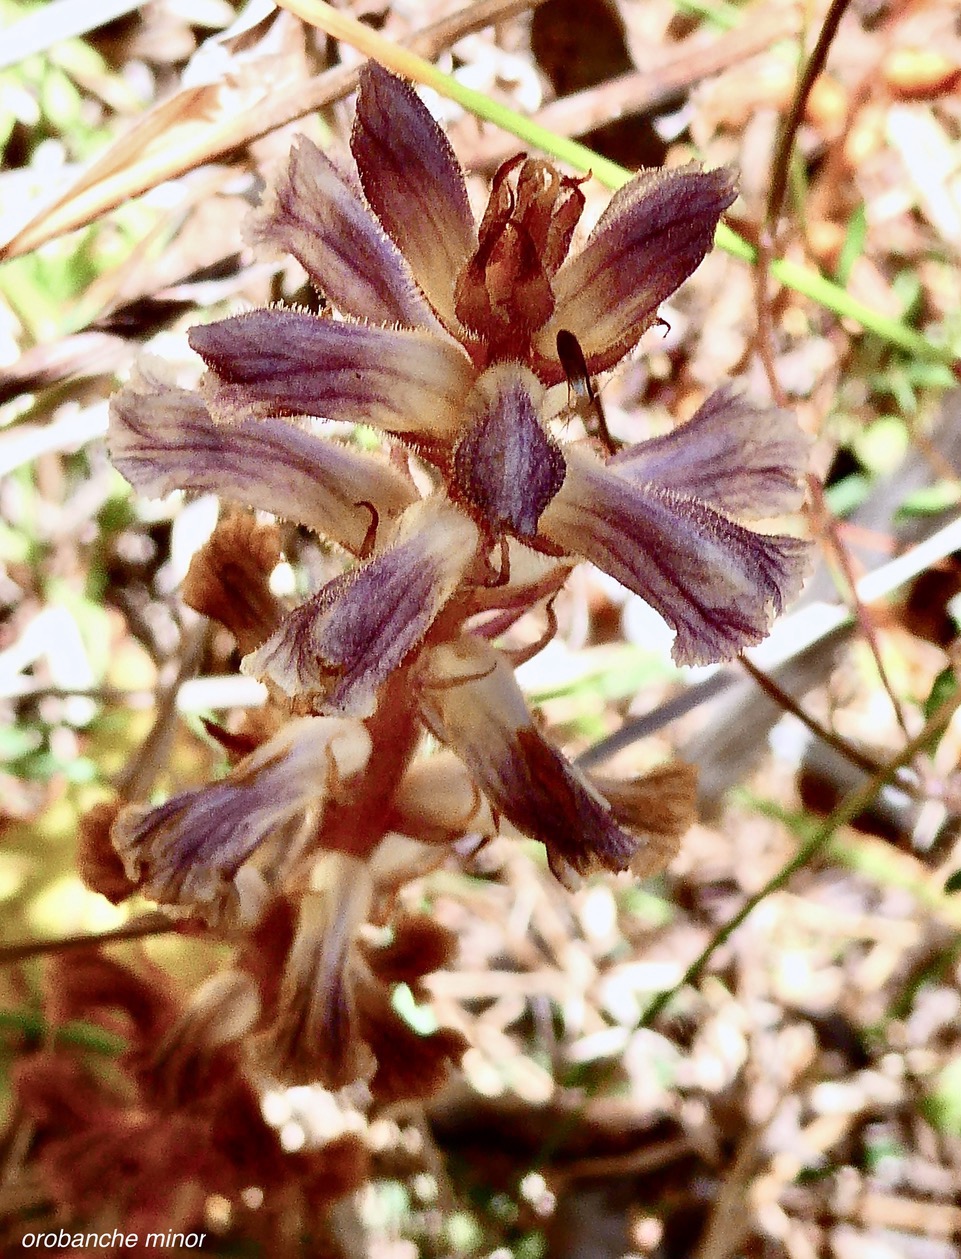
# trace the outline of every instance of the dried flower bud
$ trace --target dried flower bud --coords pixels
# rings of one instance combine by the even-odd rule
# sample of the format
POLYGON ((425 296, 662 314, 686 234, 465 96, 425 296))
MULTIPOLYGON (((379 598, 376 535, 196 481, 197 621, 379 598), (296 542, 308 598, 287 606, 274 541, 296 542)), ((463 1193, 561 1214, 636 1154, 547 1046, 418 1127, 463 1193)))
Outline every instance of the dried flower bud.
POLYGON ((114 904, 119 904, 137 890, 136 886, 126 874, 123 863, 111 842, 110 831, 122 806, 121 800, 100 802, 81 817, 76 861, 80 878, 88 888, 101 894, 114 904))
POLYGON ((182 590, 184 601, 195 610, 226 627, 234 636, 242 653, 252 650, 275 630, 282 616, 282 606, 269 589, 269 577, 280 558, 279 530, 274 525, 259 525, 248 515, 235 511, 219 521, 212 535, 193 557, 182 590))

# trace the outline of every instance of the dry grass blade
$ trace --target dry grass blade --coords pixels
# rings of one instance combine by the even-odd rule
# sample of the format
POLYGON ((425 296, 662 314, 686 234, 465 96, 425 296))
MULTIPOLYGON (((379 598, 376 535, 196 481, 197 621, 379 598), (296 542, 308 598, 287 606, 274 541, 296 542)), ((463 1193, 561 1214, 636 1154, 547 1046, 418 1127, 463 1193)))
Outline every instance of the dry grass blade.
MULTIPOLYGON (((357 71, 341 66, 310 77, 290 61, 277 65, 276 54, 266 51, 260 56, 248 51, 242 72, 232 66, 218 81, 186 88, 154 108, 92 165, 79 180, 52 205, 42 210, 0 247, 0 262, 23 255, 66 233, 81 228, 129 200, 235 150, 350 93, 356 86, 357 71)), ((532 6, 519 0, 484 0, 425 28, 410 44, 419 51, 430 56, 470 32, 532 6)))
POLYGON ((48 241, 88 223, 138 195, 244 143, 249 138, 250 118, 263 116, 264 106, 277 95, 302 90, 307 75, 302 40, 297 38, 299 29, 280 20, 265 25, 255 46, 234 57, 216 81, 187 87, 153 108, 103 154, 65 194, 25 225, 0 251, 0 260, 27 253, 48 241))
MULTIPOLYGON (((552 101, 532 116, 533 122, 561 136, 580 136, 609 120, 652 110, 713 75, 746 60, 779 41, 796 37, 799 30, 799 13, 770 7, 759 10, 744 27, 716 36, 693 35, 680 42, 650 66, 615 77, 597 87, 585 89, 552 101)), ((466 138, 460 144, 454 131, 455 144, 469 166, 487 167, 496 165, 516 153, 517 143, 512 136, 499 133, 472 143, 466 138)))
POLYGON ((60 41, 88 33, 138 8, 137 0, 55 0, 24 17, 5 31, 3 48, 0 52, 0 71, 12 67, 25 58, 45 50, 60 41))

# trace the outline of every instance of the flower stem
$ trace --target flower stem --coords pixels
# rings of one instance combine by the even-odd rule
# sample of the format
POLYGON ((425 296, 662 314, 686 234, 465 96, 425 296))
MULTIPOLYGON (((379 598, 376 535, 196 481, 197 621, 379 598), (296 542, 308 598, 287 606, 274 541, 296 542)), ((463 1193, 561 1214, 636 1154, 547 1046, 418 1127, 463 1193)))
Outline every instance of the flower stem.
MULTIPOLYGON (((475 90, 465 86, 408 50, 400 47, 358 21, 334 9, 324 0, 278 0, 279 6, 379 62, 392 71, 431 88, 479 116, 577 170, 591 173, 602 185, 615 191, 631 178, 633 173, 575 141, 555 134, 475 90)), ((856 321, 861 327, 920 359, 955 364, 957 357, 949 346, 937 344, 904 323, 885 315, 860 302, 819 272, 786 259, 772 259, 770 273, 779 282, 838 316, 856 321)), ((756 248, 724 224, 719 224, 714 243, 725 252, 747 263, 756 262, 756 248)))

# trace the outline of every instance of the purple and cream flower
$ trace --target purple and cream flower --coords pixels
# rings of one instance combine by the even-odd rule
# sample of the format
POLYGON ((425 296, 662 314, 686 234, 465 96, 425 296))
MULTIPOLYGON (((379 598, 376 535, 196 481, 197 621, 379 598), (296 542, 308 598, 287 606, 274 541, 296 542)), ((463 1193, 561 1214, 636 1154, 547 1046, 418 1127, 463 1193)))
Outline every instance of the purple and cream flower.
POLYGON ((373 714, 379 690, 417 646, 457 588, 474 559, 479 535, 471 520, 441 495, 432 495, 411 505, 396 521, 389 544, 366 563, 330 581, 318 594, 291 612, 272 636, 243 660, 243 670, 276 686, 295 705, 320 706, 326 711, 367 718, 373 714))
MULTIPOLYGON (((560 446, 550 431, 551 389, 566 379, 557 334, 575 338, 591 375, 617 364, 656 320, 658 306, 695 269, 709 249, 719 217, 736 196, 730 171, 693 168, 640 173, 615 195, 581 250, 570 249, 584 201, 579 182, 539 159, 514 159, 497 172, 486 212, 478 226, 471 215, 463 173, 444 134, 409 86, 373 63, 363 70, 351 147, 356 169, 342 166, 302 138, 251 230, 255 242, 293 253, 343 318, 335 319, 282 308, 256 311, 192 329, 189 340, 210 368, 201 389, 219 433, 298 416, 366 421, 419 453, 436 468, 452 502, 474 521, 487 548, 509 536, 549 555, 588 558, 652 604, 678 632, 673 655, 682 664, 728 659, 766 635, 772 616, 797 594, 804 573, 805 542, 746 529, 734 517, 778 515, 799 505, 804 444, 791 416, 772 409, 755 409, 723 390, 673 434, 603 457, 590 441, 560 446)), ((311 642, 305 610, 296 637, 311 642)), ((320 599, 314 614, 329 620, 329 600, 320 599)))
POLYGON ((581 773, 538 731, 506 657, 477 636, 467 634, 424 655, 418 679, 421 715, 430 730, 462 759, 492 806, 521 832, 544 843, 552 872, 568 888, 576 887, 580 877, 601 868, 619 872, 634 865, 660 868, 665 862, 647 861, 646 851, 661 852, 689 826, 693 783, 690 767, 678 764, 658 773, 660 793, 677 797, 677 806, 643 811, 636 807, 644 777, 631 784, 608 779, 609 799, 588 776, 581 773))
POLYGON ((267 683, 273 726, 220 783, 120 812, 111 836, 129 880, 153 899, 227 929, 258 929, 272 908, 291 919, 277 995, 263 1004, 261 1043, 291 1076, 339 1082, 398 1064, 371 1046, 393 1036, 384 990, 357 939, 374 903, 463 837, 492 837, 501 818, 545 845, 553 873, 567 886, 596 869, 649 873, 665 865, 692 816, 693 771, 677 764, 627 782, 581 774, 537 727, 497 640, 519 616, 552 600, 575 561, 587 558, 649 602, 675 630, 674 658, 685 665, 728 659, 766 635, 771 619, 800 589, 808 544, 742 524, 774 517, 799 507, 806 445, 791 416, 720 390, 671 433, 616 451, 591 437, 561 443, 551 426, 564 417, 564 382, 592 398, 590 377, 619 363, 657 319, 658 306, 696 269, 736 191, 729 170, 643 171, 616 194, 580 249, 572 247, 585 202, 580 183, 541 159, 516 158, 500 167, 479 225, 470 211, 464 175, 444 134, 410 87, 373 63, 363 70, 348 167, 302 139, 250 230, 254 243, 294 254, 337 313, 318 317, 298 309, 262 309, 191 329, 190 343, 208 366, 198 393, 181 389, 153 364, 142 367, 112 402, 110 444, 116 466, 143 492, 204 491, 306 526, 348 552, 346 568, 299 606, 284 606, 253 571, 277 561, 281 546, 245 521, 223 522, 191 572, 191 602, 230 627, 244 655, 241 669, 267 683), (325 436, 314 420, 368 424, 382 433, 388 457, 325 436), (417 756, 425 728, 446 746, 438 755, 417 756))
POLYGON ((131 883, 160 904, 205 918, 210 923, 254 924, 269 897, 276 894, 304 848, 309 846, 323 820, 324 810, 351 788, 351 779, 365 768, 371 751, 371 738, 362 723, 345 718, 303 718, 292 721, 238 764, 219 782, 177 794, 160 806, 132 805, 120 812, 111 835, 131 883))

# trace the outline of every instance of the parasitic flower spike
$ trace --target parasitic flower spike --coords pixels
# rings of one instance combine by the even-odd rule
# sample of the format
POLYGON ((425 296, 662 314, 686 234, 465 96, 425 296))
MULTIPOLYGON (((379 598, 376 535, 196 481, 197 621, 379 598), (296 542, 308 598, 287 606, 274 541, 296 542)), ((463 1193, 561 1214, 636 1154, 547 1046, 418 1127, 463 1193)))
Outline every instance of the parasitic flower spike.
MULTIPOLYGON (((195 560, 184 591, 189 602, 230 629, 243 655, 242 670, 268 685, 267 713, 238 733, 209 726, 235 761, 222 782, 180 793, 162 805, 120 808, 110 836, 127 882, 241 947, 239 965, 258 1001, 252 1060, 284 1078, 342 1084, 364 1076, 376 1096, 393 1098, 430 1092, 463 1046, 452 1032, 405 1047, 388 1000, 402 951, 375 957, 365 942, 369 927, 396 923, 399 887, 442 860, 446 850, 491 838, 503 821, 545 845, 551 869, 567 887, 597 869, 651 874, 668 863, 693 815, 694 771, 676 763, 628 780, 579 773, 538 727, 514 678, 515 657, 496 642, 528 610, 546 611, 548 639, 556 627, 551 605, 575 562, 586 557, 647 600, 675 629, 674 659, 684 664, 726 660, 760 639, 802 583, 807 544, 793 536, 763 534, 741 523, 778 516, 799 506, 806 443, 786 411, 755 407, 723 388, 672 433, 617 450, 607 435, 592 379, 631 352, 665 300, 698 267, 736 190, 729 170, 643 171, 616 194, 580 248, 574 242, 584 204, 581 182, 540 159, 516 158, 499 168, 479 224, 470 212, 464 175, 445 136, 410 86, 372 63, 362 73, 348 165, 301 139, 249 230, 254 244, 294 254, 337 313, 323 316, 286 308, 261 309, 191 329, 189 342, 208 366, 198 392, 178 388, 160 365, 145 363, 112 402, 110 440, 114 463, 145 494, 200 490, 309 528, 346 553, 343 571, 295 607, 271 595, 266 576, 279 555, 278 535, 244 515, 227 515, 195 560), (571 383, 589 436, 564 443, 554 431, 563 383, 571 383), (374 453, 328 435, 314 420, 368 424, 382 433, 384 450, 374 453), (429 754, 425 732, 445 746, 429 754)), ((442 961, 424 957, 415 979, 442 961)))

